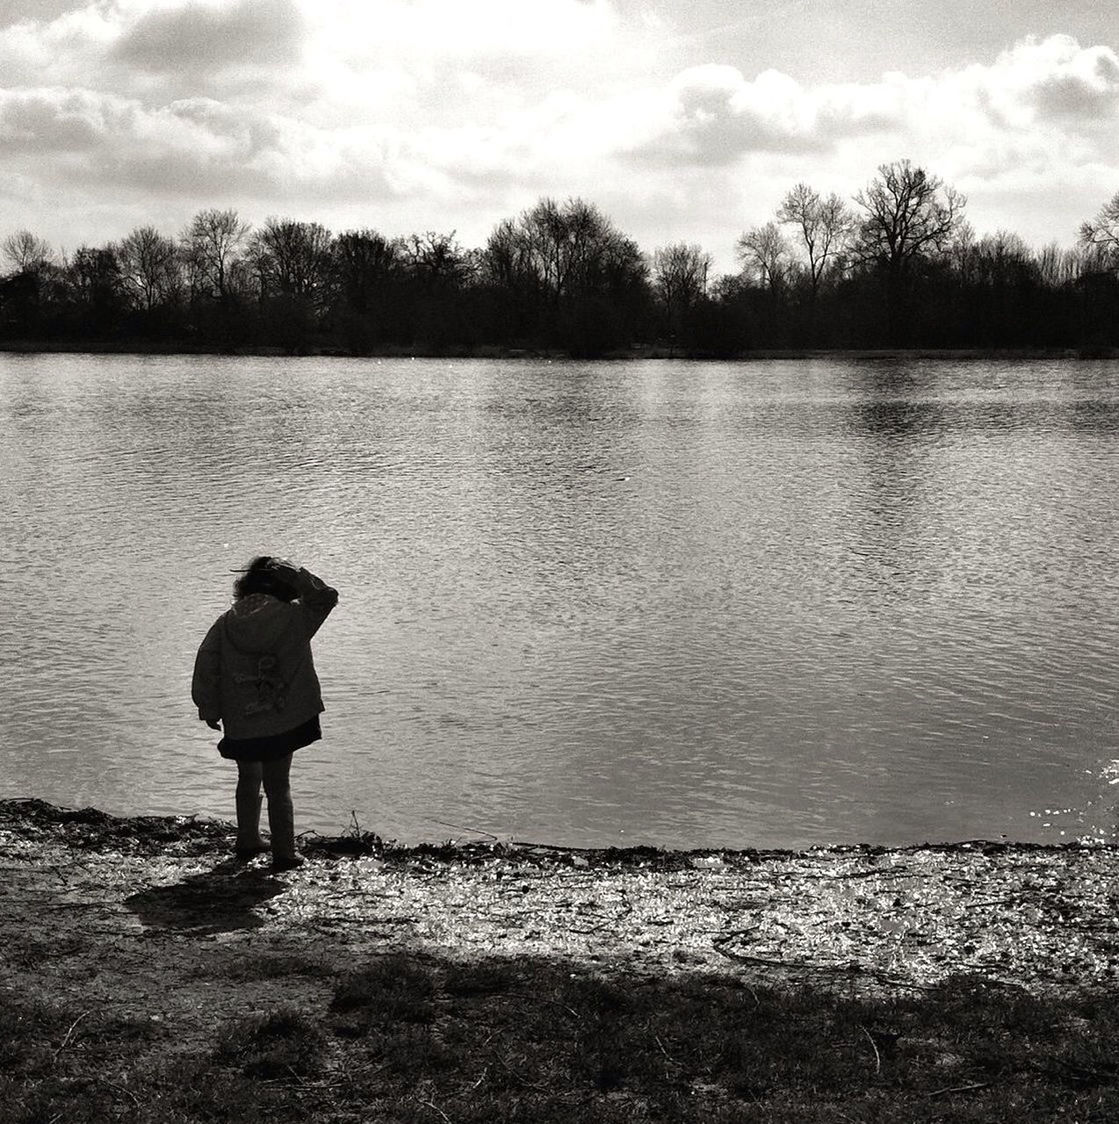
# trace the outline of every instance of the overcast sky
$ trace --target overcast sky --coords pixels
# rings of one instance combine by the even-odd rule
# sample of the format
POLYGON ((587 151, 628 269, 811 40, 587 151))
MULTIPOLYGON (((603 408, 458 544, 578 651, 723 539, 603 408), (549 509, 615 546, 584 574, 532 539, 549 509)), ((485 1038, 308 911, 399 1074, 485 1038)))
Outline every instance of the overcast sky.
POLYGON ((546 196, 588 198, 647 252, 673 241, 697 242, 729 271, 738 234, 771 218, 784 193, 798 180, 848 197, 871 179, 878 164, 909 156, 968 195, 967 217, 979 233, 1013 229, 1034 245, 1074 243, 1078 226, 1119 190, 1119 20, 1113 0, 314 0, 0 0, 0 236, 25 227, 63 249, 105 243, 147 222, 174 236, 199 208, 232 207, 253 224, 274 216, 320 221, 334 231, 369 226, 387 235, 454 231, 465 246, 482 245, 495 224, 546 196))

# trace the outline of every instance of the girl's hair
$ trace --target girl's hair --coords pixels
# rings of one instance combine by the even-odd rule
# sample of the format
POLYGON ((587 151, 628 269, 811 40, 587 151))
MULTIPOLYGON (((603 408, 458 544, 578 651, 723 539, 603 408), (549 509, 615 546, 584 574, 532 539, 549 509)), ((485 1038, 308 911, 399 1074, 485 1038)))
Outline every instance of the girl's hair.
POLYGON ((298 594, 291 585, 280 578, 274 568, 276 560, 270 556, 258 556, 251 561, 245 571, 234 581, 233 592, 236 601, 255 593, 264 593, 289 602, 295 600, 298 594))

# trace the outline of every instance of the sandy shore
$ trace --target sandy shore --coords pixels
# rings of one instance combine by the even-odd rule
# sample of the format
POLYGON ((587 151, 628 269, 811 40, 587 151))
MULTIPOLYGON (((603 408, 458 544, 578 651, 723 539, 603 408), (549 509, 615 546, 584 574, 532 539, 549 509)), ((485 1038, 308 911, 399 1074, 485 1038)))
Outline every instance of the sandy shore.
POLYGON ((373 952, 399 950, 449 958, 561 956, 607 973, 615 966, 654 974, 735 970, 750 978, 865 991, 920 990, 956 974, 972 973, 1039 992, 1112 987, 1119 964, 1119 927, 1113 898, 1119 850, 1101 845, 1034 846, 974 843, 894 849, 866 848, 778 852, 579 851, 526 846, 385 848, 374 836, 306 840, 307 865, 279 878, 270 875, 266 858, 247 865, 231 859, 232 828, 219 822, 150 817, 117 819, 92 810, 73 812, 35 801, 0 801, 0 947, 21 952, 4 958, 0 987, 35 979, 64 993, 101 994, 157 1014, 172 993, 189 992, 192 960, 254 952, 319 957, 329 967, 373 952))

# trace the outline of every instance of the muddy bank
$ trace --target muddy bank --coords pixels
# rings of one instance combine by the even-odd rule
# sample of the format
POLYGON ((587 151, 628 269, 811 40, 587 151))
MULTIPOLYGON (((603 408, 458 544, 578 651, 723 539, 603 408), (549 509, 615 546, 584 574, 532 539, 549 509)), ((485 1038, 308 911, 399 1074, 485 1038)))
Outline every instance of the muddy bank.
POLYGON ((232 859, 232 826, 214 821, 167 817, 115 818, 95 810, 67 811, 39 801, 0 801, 0 946, 23 951, 5 960, 0 986, 35 973, 56 974, 61 989, 71 986, 83 955, 114 966, 90 984, 139 997, 160 992, 159 974, 196 955, 221 956, 236 948, 310 955, 329 965, 373 952, 402 951, 464 959, 557 955, 606 973, 616 967, 656 974, 734 970, 749 978, 869 991, 895 989, 918 991, 963 972, 1041 992, 1110 988, 1119 966, 1119 923, 1114 895, 1119 853, 1114 846, 1082 844, 1054 846, 972 843, 892 849, 865 847, 786 852, 659 851, 647 848, 582 851, 523 844, 393 847, 371 834, 304 839, 305 868, 271 877, 265 858, 248 864, 232 859))

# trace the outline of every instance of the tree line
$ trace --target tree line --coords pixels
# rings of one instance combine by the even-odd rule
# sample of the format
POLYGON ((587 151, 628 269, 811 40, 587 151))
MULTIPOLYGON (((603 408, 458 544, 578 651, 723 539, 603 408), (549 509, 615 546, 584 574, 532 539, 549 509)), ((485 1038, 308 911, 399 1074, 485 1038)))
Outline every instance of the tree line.
POLYGON ((59 254, 31 231, 16 231, 0 243, 7 272, 0 276, 0 341, 64 345, 114 345, 211 350, 274 348, 295 352, 474 354, 528 350, 594 357, 646 348, 669 354, 727 356, 758 349, 912 347, 933 348, 1110 348, 1119 346, 1119 192, 1083 225, 1075 247, 1033 249, 1011 232, 978 237, 965 219, 966 197, 918 165, 903 160, 880 166, 871 182, 848 201, 799 182, 787 192, 771 221, 744 231, 735 243, 739 272, 715 277, 711 256, 696 244, 674 243, 645 253, 590 201, 543 198, 521 215, 499 222, 482 248, 464 248, 451 232, 388 238, 370 228, 333 234, 319 223, 271 217, 255 230, 232 210, 202 209, 176 238, 144 225, 115 243, 59 254))

